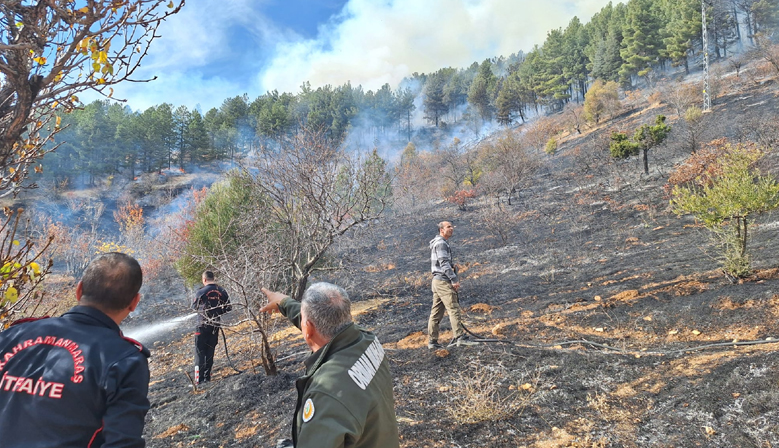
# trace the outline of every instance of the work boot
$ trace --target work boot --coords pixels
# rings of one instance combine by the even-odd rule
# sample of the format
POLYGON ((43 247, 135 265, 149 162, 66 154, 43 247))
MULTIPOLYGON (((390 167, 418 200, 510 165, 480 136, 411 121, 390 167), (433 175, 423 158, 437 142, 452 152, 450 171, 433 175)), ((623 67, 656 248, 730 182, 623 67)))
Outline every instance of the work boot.
POLYGON ((432 350, 436 350, 444 348, 438 341, 429 341, 427 345, 428 349, 432 350))
POLYGON ((454 339, 450 342, 449 346, 473 346, 478 344, 479 343, 475 341, 470 338, 467 334, 464 334, 454 339))

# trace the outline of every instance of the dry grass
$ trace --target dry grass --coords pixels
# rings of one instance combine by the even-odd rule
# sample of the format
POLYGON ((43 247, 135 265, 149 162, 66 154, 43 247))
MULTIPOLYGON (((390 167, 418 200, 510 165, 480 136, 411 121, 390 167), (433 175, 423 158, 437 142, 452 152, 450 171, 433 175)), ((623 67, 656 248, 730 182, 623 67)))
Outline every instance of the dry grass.
POLYGON ((456 392, 449 410, 451 417, 459 423, 477 423, 489 421, 493 422, 507 419, 522 411, 531 401, 532 394, 536 389, 528 383, 519 387, 512 385, 504 384, 508 375, 504 368, 498 367, 489 367, 473 363, 465 372, 460 373, 453 388, 456 392))
POLYGON ((397 266, 393 263, 381 263, 377 265, 369 265, 364 268, 364 272, 374 273, 391 270, 394 270, 397 266))
POLYGON ((162 433, 153 437, 156 439, 162 439, 166 438, 171 437, 181 432, 189 431, 190 428, 185 424, 182 423, 171 427, 162 433))

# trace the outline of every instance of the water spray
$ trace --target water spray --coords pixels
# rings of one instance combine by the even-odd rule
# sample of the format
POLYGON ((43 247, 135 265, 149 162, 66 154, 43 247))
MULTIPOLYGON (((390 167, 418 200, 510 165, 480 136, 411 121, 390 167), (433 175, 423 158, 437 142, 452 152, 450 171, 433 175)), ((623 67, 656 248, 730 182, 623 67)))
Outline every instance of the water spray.
POLYGON ((123 330, 123 335, 139 341, 145 345, 150 345, 157 341, 163 335, 178 327, 196 317, 198 313, 192 313, 187 315, 178 317, 171 319, 144 325, 123 330))

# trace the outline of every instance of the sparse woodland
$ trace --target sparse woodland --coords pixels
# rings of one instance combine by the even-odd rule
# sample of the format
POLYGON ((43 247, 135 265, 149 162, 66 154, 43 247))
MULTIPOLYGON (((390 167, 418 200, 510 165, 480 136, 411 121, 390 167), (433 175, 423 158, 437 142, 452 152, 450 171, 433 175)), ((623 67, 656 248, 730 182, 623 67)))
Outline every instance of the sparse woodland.
MULTIPOLYGON (((145 436, 151 447, 215 446, 271 447, 288 433, 305 344, 282 320, 259 314, 261 285, 299 297, 309 281, 335 281, 352 295, 355 321, 378 334, 391 360, 402 447, 779 447, 779 322, 779 269, 776 209, 779 204, 779 45, 771 39, 779 26, 779 5, 775 0, 710 2, 711 110, 702 111, 700 2, 635 0, 605 8, 585 24, 576 18, 531 51, 410 77, 394 91, 387 85, 375 92, 352 86, 302 87, 298 94, 270 92, 254 100, 239 95, 206 112, 163 104, 138 113, 109 99, 81 106, 71 94, 54 106, 56 87, 41 88, 42 104, 21 107, 24 97, 0 64, 0 106, 12 104, 41 135, 3 133, 10 145, 33 145, 34 156, 4 165, 2 191, 22 191, 6 198, 8 220, 0 230, 1 324, 28 315, 56 314, 73 304, 69 291, 95 252, 122 251, 135 255, 145 268, 144 301, 126 324, 130 329, 187 314, 192 286, 205 268, 213 269, 237 305, 224 330, 231 357, 218 355, 214 382, 204 390, 193 388, 184 372, 191 368, 191 338, 183 327, 153 341, 151 401, 145 436), (455 222, 453 245, 463 285, 461 300, 471 332, 497 340, 475 347, 427 351, 424 330, 430 304, 427 245, 441 219, 455 222)), ((73 40, 73 51, 90 62, 92 84, 70 88, 106 88, 112 81, 111 54, 99 38, 73 40)), ((65 82, 50 65, 57 51, 44 49, 29 56, 27 80, 65 82)), ((26 28, 10 19, 27 13, 22 4, 2 7, 5 45, 26 28)), ((178 9, 176 5, 151 19, 150 27, 178 9)))

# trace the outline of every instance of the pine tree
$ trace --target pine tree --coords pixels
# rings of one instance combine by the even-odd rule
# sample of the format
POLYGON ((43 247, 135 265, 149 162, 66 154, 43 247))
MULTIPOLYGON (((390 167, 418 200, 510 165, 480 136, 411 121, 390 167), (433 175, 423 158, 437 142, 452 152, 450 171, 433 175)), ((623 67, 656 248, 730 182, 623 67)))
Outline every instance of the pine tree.
POLYGON ((663 30, 666 36, 663 40, 665 48, 660 51, 660 54, 672 60, 675 65, 684 64, 685 72, 689 75, 689 70, 688 57, 694 46, 694 44, 700 40, 702 31, 701 22, 702 18, 701 13, 701 6, 699 0, 679 0, 669 3, 670 10, 666 12, 671 18, 663 30))
POLYGON ((437 127, 439 126, 439 120, 448 110, 444 95, 443 88, 446 82, 440 71, 430 75, 428 78, 424 88, 424 98, 423 102, 425 113, 425 118, 437 127))
POLYGON ((645 76, 652 70, 652 65, 659 62, 659 52, 662 46, 662 41, 659 33, 660 29, 658 17, 652 12, 652 0, 633 0, 628 4, 626 25, 623 30, 623 38, 620 54, 624 61, 619 71, 620 79, 625 85, 632 85, 632 75, 645 76))
POLYGON ((493 116, 494 106, 493 99, 497 82, 497 79, 492 71, 490 59, 485 59, 479 66, 479 70, 469 89, 468 96, 468 103, 476 110, 483 121, 491 121, 493 116))

